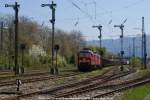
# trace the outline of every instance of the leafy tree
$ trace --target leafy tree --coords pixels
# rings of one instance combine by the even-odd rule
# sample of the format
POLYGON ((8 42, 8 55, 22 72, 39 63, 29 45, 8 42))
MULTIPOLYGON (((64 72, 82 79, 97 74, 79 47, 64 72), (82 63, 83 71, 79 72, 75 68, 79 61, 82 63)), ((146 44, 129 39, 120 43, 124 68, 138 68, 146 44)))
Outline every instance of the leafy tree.
MULTIPOLYGON (((48 64, 50 65, 51 61, 51 50, 52 46, 51 42, 52 34, 51 29, 47 26, 43 24, 41 25, 32 19, 22 16, 19 19, 19 35, 18 33, 19 39, 19 45, 23 43, 24 44, 26 44, 25 55, 24 61, 26 67, 27 66, 36 66, 48 64), (45 57, 38 56, 36 59, 30 55, 29 54, 29 49, 31 49, 33 45, 38 45, 42 47, 43 47, 46 52, 47 56, 45 57)), ((82 34, 80 31, 76 31, 74 30, 70 32, 66 32, 62 30, 58 29, 56 29, 55 34, 55 44, 57 44, 60 46, 60 50, 58 52, 59 56, 64 59, 65 62, 68 58, 68 62, 69 61, 73 63, 74 61, 77 57, 77 53, 85 44, 82 34), (75 56, 72 56, 73 55, 75 56)), ((14 16, 8 15, 10 16, 5 16, 4 23, 5 21, 5 26, 7 26, 13 30, 10 32, 6 28, 4 39, 4 53, 1 52, 1 54, 5 54, 4 57, 1 58, 3 58, 1 61, 4 63, 8 63, 3 60, 10 58, 11 60, 11 64, 14 64, 14 59, 12 59, 12 56, 14 56, 14 26, 13 19, 14 21, 14 16), (7 58, 4 59, 4 58, 5 57, 7 58), (11 37, 10 34, 11 33, 11 37)), ((19 62, 21 65, 21 50, 19 50, 19 62)))
POLYGON ((98 53, 102 55, 100 56, 104 56, 106 53, 106 49, 104 48, 100 48, 96 46, 87 46, 87 48, 90 48, 93 52, 97 52, 98 53))

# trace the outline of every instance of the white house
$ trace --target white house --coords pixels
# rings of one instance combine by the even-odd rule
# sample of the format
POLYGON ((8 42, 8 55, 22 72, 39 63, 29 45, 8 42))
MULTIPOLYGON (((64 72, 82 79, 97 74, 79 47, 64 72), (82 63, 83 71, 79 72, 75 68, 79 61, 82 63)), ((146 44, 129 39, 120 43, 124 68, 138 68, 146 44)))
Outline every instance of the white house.
POLYGON ((42 47, 39 45, 32 45, 32 46, 29 50, 29 54, 32 56, 36 57, 41 56, 46 56, 46 52, 44 51, 43 47, 42 47))

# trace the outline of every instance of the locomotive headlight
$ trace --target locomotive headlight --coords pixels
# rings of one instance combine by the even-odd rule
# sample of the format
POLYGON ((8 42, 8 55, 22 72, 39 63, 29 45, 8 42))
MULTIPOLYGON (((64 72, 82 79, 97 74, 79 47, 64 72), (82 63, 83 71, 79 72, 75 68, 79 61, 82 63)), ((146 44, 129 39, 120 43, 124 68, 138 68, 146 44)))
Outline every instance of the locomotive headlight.
POLYGON ((86 61, 90 63, 90 60, 88 60, 86 61))

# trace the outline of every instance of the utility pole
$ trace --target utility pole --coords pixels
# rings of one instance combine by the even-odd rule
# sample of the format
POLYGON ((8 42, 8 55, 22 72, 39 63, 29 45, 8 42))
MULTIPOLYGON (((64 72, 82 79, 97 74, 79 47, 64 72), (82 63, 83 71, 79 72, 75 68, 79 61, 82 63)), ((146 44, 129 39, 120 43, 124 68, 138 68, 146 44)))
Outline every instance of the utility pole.
POLYGON ((142 67, 144 64, 144 69, 148 68, 147 67, 147 60, 146 62, 147 58, 147 54, 146 47, 147 49, 146 44, 146 36, 144 22, 144 17, 142 17, 142 67))
POLYGON ((3 30, 4 24, 2 20, 1 25, 1 33, 0 37, 1 35, 0 40, 1 38, 0 45, 0 52, 1 56, 0 54, 2 64, 3 62, 3 30))
POLYGON ((9 30, 9 70, 11 67, 11 61, 12 49, 11 51, 12 47, 12 29, 10 25, 9 30))
POLYGON ((56 61, 55 72, 55 74, 59 75, 58 74, 58 55, 59 45, 55 45, 54 47, 56 54, 56 59, 55 57, 56 61))
POLYGON ((21 73, 24 73, 24 52, 26 48, 26 44, 22 43, 20 46, 21 51, 22 55, 22 64, 21 69, 21 73))
POLYGON ((101 35, 102 30, 102 26, 100 25, 96 25, 98 26, 92 26, 93 28, 97 28, 99 30, 100 34, 98 37, 99 39, 100 45, 100 49, 102 47, 102 43, 101 38, 102 40, 102 33, 101 35))
POLYGON ((4 22, 2 20, 1 25, 1 39, 0 44, 1 54, 3 51, 3 34, 4 22))
POLYGON ((135 57, 135 37, 133 37, 133 57, 135 57))
POLYGON ((144 40, 143 36, 144 32, 144 18, 142 16, 142 35, 141 48, 141 65, 143 68, 144 56, 144 40))
POLYGON ((146 47, 147 49, 146 44, 146 33, 144 31, 144 68, 147 69, 147 54, 146 47))
POLYGON ((139 46, 135 46, 136 50, 135 49, 136 53, 135 53, 138 57, 139 55, 139 46))
POLYGON ((14 9, 15 13, 15 22, 14 20, 15 28, 15 75, 18 75, 19 73, 20 67, 19 69, 18 60, 18 14, 20 5, 19 5, 16 1, 14 5, 5 4, 5 7, 12 7, 14 9))
POLYGON ((131 56, 131 46, 129 44, 129 59, 131 56))
POLYGON ((53 74, 55 73, 54 62, 54 40, 55 26, 55 12, 56 8, 55 10, 56 5, 52 0, 52 4, 43 4, 40 6, 45 7, 47 6, 50 7, 51 11, 52 9, 52 19, 50 21, 52 24, 52 55, 51 68, 50 70, 52 75, 53 74))
POLYGON ((123 38, 124 26, 123 24, 119 25, 114 25, 114 27, 119 27, 121 30, 121 36, 120 34, 121 42, 121 52, 120 50, 121 58, 121 71, 123 71, 123 57, 124 53, 123 48, 123 38))

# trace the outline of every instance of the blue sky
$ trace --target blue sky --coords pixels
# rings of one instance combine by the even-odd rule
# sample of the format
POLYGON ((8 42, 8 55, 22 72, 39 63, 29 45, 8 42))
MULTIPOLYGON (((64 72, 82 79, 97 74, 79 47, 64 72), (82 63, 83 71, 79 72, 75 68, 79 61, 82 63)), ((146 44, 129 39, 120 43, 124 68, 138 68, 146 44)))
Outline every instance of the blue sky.
MULTIPOLYGON (((127 21, 125 24, 125 31, 124 33, 126 36, 131 35, 141 34, 140 30, 136 30, 133 28, 141 28, 141 17, 144 16, 145 18, 145 29, 147 34, 149 34, 150 28, 150 15, 149 10, 150 8, 149 3, 150 5, 150 0, 55 0, 53 1, 57 4, 56 13, 56 27, 65 31, 78 30, 80 30, 83 34, 84 38, 88 40, 97 40, 98 38, 99 33, 97 29, 93 29, 91 25, 97 25, 101 24, 103 27, 102 35, 103 33, 103 38, 110 38, 119 37, 120 33, 120 29, 114 28, 113 29, 114 24, 121 24, 127 17, 127 21), (78 6, 83 11, 81 11, 76 7, 72 4, 72 2, 78 6), (110 20, 112 20, 112 24, 108 24, 110 20), (79 23, 76 25, 75 27, 75 23, 79 23)), ((12 4, 16 1, 22 6, 20 6, 19 15, 21 15, 26 16, 33 19, 37 21, 38 21, 41 25, 44 21, 45 25, 51 26, 50 22, 49 24, 49 20, 51 17, 51 12, 49 8, 47 7, 43 8, 39 6, 43 3, 51 3, 51 0, 4 0, 0 0, 0 14, 14 14, 14 13, 13 9, 4 7, 4 4, 8 3, 12 4)))

